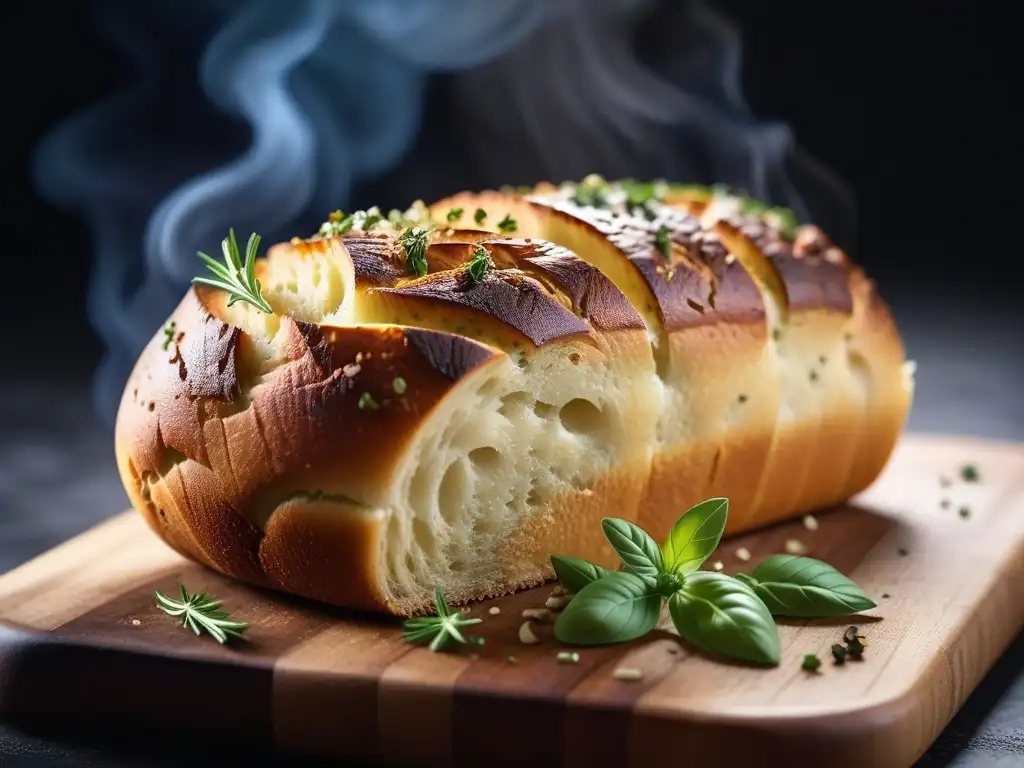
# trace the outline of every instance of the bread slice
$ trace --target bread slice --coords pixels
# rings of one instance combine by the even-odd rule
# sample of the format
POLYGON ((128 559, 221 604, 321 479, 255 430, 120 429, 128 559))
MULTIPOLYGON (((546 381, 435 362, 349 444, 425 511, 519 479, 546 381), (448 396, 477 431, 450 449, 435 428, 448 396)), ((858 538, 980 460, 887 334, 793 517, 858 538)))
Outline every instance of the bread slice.
POLYGON ((730 532, 763 525, 846 498, 871 483, 888 459, 908 411, 912 387, 898 334, 869 280, 818 230, 804 226, 791 237, 767 212, 736 210, 733 197, 663 188, 636 206, 630 188, 588 179, 582 186, 540 186, 530 194, 468 193, 373 223, 362 213, 352 228, 327 224, 320 235, 273 246, 255 269, 272 315, 204 286, 193 286, 142 354, 124 391, 115 436, 119 471, 133 504, 165 542, 187 556, 241 580, 344 606, 409 615, 427 610, 436 584, 454 604, 500 594, 550 579, 549 553, 574 554, 607 566, 616 562, 598 524, 605 515, 635 520, 659 538, 686 507, 713 494, 731 497, 730 532), (421 248, 427 271, 415 270, 414 248, 421 248))

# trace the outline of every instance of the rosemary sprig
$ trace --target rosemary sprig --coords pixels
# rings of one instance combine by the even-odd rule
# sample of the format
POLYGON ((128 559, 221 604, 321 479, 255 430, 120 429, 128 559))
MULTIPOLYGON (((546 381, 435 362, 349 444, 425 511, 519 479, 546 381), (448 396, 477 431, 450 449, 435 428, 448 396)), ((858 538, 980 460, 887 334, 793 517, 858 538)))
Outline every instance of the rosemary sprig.
POLYGON ((239 638, 247 627, 247 623, 233 620, 220 608, 223 602, 203 593, 189 594, 184 585, 180 585, 181 600, 172 599, 162 594, 158 589, 155 593, 157 607, 169 615, 181 619, 181 626, 191 629, 196 635, 200 635, 201 631, 205 631, 215 638, 219 643, 224 644, 230 639, 239 638))
POLYGON ((231 297, 228 301, 228 307, 238 301, 245 301, 265 313, 272 314, 273 310, 262 296, 260 282, 255 276, 255 260, 260 238, 255 232, 251 234, 247 243, 245 260, 243 265, 233 228, 229 232, 229 236, 222 241, 222 248, 225 264, 220 263, 203 252, 198 252, 198 256, 215 276, 214 278, 200 276, 193 278, 192 283, 204 285, 226 291, 231 297))
POLYGON ((482 622, 480 618, 465 618, 460 612, 452 610, 447 604, 440 586, 435 588, 435 608, 437 616, 411 618, 403 622, 405 633, 403 637, 405 642, 416 644, 429 644, 430 651, 437 652, 451 640, 464 644, 483 645, 483 638, 467 638, 462 632, 460 628, 482 622))
POLYGON ((429 233, 427 229, 420 227, 412 227, 403 232, 399 240, 405 252, 407 264, 411 272, 420 277, 425 276, 428 271, 428 266, 426 254, 429 238, 429 233))
POLYGON ((480 283, 488 271, 494 266, 491 260, 488 252, 483 246, 477 245, 474 249, 473 258, 468 267, 468 274, 474 283, 480 283))

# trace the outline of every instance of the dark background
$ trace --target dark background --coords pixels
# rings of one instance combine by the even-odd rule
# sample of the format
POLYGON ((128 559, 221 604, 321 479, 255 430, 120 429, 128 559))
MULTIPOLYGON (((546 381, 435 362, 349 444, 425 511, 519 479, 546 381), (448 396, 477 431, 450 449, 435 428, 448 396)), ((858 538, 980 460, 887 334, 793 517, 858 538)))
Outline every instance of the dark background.
MULTIPOLYGON (((857 197, 856 233, 843 244, 878 282, 919 365, 917 399, 909 428, 1024 440, 1024 344, 1021 329, 1018 167, 1011 159, 1019 153, 1018 47, 1010 17, 981 3, 866 3, 839 14, 829 3, 719 1, 713 5, 728 12, 744 34, 744 94, 757 116, 789 123, 799 144, 837 173, 857 197)), ((103 348, 85 316, 85 285, 89 274, 92 237, 84 220, 48 205, 31 186, 30 161, 39 137, 56 123, 121 87, 134 72, 94 31, 87 4, 7 3, 0 10, 0 72, 4 72, 4 137, 0 147, 0 197, 4 201, 5 279, 0 282, 6 348, 0 374, 0 468, 8 467, 12 477, 0 478, 0 528, 4 535, 0 571, 30 557, 125 506, 113 469, 109 431, 92 414, 88 387, 103 348), (27 454, 45 456, 27 472, 20 463, 27 454), (66 481, 77 469, 83 477, 73 489, 66 481), (40 407, 38 392, 52 398, 40 407)), ((1024 647, 1019 639, 922 764, 991 765, 1021 749, 1024 717, 1024 647)), ((429 200, 460 188, 531 182, 534 178, 476 178, 472 167, 444 172, 465 139, 445 116, 453 77, 435 77, 420 139, 405 163, 375 182, 355 189, 355 204, 403 205, 416 195, 429 200)), ((65 748, 47 736, 29 738, 0 730, 0 763, 105 765, 105 751, 89 747, 65 748)), ((655 19, 637 35, 673 34, 655 19)), ((232 140, 244 148, 248 134, 241 124, 232 140)), ((522 156, 521 168, 538 167, 534 159, 522 156)), ((199 108, 195 123, 208 116, 199 108)))
MULTIPOLYGON (((960 300, 988 298, 1017 287, 1008 274, 1019 260, 1011 245, 1016 199, 1012 163, 1020 127, 1012 73, 1017 71, 1009 17, 1004 24, 980 3, 931 4, 892 2, 838 14, 827 4, 725 0, 712 5, 727 10, 743 31, 745 46, 744 82, 747 99, 758 116, 787 121, 800 144, 832 168, 854 190, 860 211, 854 254, 882 284, 883 295, 896 291, 922 295, 955 284, 960 300)), ((0 158, 0 195, 5 203, 9 277, 2 282, 4 312, 29 331, 16 335, 36 337, 46 329, 61 329, 61 362, 70 356, 87 367, 100 352, 100 346, 84 319, 84 285, 88 275, 91 236, 83 221, 43 202, 32 188, 28 163, 39 136, 56 122, 121 87, 132 74, 93 30, 85 3, 70 3, 56 12, 48 3, 5 3, 3 27, 10 42, 1 48, 8 112, 0 158)), ((444 124, 445 77, 439 77, 424 133, 444 124)), ((387 183, 357 191, 356 197, 367 205, 378 201, 387 183)), ((435 180, 440 193, 456 189, 435 180)))

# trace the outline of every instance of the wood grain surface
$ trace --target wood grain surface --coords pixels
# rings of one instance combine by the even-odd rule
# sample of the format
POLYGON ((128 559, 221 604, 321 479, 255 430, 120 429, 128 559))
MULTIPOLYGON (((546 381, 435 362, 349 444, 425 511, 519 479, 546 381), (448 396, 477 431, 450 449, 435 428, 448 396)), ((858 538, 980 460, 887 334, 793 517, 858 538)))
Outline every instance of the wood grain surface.
POLYGON ((815 556, 851 575, 880 605, 855 619, 780 622, 782 661, 768 671, 709 657, 682 643, 665 620, 647 637, 624 645, 580 650, 579 664, 558 664, 550 623, 534 623, 540 643, 524 646, 517 637, 523 609, 543 607, 552 585, 469 607, 487 644, 438 654, 404 644, 396 619, 341 611, 240 585, 181 558, 152 535, 134 512, 120 515, 0 578, 0 712, 18 718, 56 718, 209 729, 226 738, 298 751, 409 765, 643 765, 788 761, 789 766, 911 766, 933 740, 1024 623, 1024 446, 961 438, 907 436, 881 479, 854 503, 817 515, 818 529, 809 531, 800 520, 724 541, 715 556, 730 574, 745 569, 797 538, 815 556), (153 590, 173 591, 178 583, 219 596, 234 616, 250 623, 247 642, 226 647, 189 633, 154 607, 153 590), (850 623, 859 626, 869 642, 863 661, 833 666, 828 650, 850 623), (818 653, 824 663, 815 675, 799 669, 804 653, 818 653), (618 666, 642 669, 642 680, 624 683, 612 675, 618 666), (965 483, 957 471, 964 462, 978 466, 980 481, 965 483), (736 557, 741 546, 753 554, 749 564, 736 557))

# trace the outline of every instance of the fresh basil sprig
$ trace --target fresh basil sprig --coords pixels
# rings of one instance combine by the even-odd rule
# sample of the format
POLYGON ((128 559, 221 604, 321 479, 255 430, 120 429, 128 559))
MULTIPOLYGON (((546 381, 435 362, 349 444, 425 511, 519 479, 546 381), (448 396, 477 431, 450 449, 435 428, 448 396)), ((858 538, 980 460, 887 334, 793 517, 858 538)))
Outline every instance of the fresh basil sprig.
POLYGON ((751 575, 741 574, 736 575, 749 585, 773 615, 806 618, 819 618, 843 616, 876 607, 876 603, 870 599, 858 585, 826 563, 807 557, 780 554, 769 556, 757 566, 751 575))
POLYGON ((717 547, 726 527, 729 499, 715 497, 692 507, 675 522, 664 544, 660 547, 642 528, 628 521, 609 517, 601 522, 603 533, 622 561, 623 570, 615 572, 573 556, 551 555, 552 564, 562 585, 575 595, 555 623, 555 636, 566 644, 595 645, 625 642, 642 637, 657 625, 664 601, 668 601, 669 614, 680 636, 702 650, 757 664, 778 665, 780 653, 779 635, 772 615, 833 618, 876 606, 856 584, 827 564, 809 558, 790 555, 770 555, 750 574, 729 575, 698 570, 717 547))

